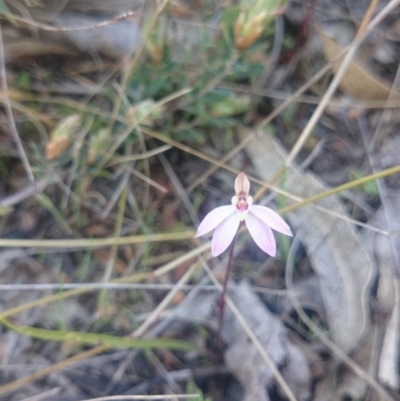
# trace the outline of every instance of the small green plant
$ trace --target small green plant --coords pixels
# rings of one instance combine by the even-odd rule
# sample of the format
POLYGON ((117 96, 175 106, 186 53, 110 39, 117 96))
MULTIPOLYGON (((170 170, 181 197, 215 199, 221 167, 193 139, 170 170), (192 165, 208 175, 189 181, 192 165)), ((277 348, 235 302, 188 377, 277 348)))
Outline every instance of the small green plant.
POLYGON ((189 381, 187 384, 186 391, 187 394, 198 394, 198 398, 197 399, 195 398, 196 401, 214 401, 209 397, 205 397, 202 391, 197 387, 193 381, 189 381))

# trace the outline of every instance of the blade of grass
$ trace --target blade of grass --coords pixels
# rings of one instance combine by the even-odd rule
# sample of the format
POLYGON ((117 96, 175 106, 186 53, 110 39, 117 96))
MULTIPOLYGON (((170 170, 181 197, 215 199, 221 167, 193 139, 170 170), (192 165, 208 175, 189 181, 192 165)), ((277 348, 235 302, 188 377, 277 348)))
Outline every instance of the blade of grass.
POLYGON ((82 401, 120 401, 127 400, 125 401, 134 400, 144 401, 149 400, 157 400, 161 401, 170 400, 174 400, 182 398, 193 399, 197 399, 197 401, 202 401, 203 399, 197 394, 172 394, 168 395, 136 395, 114 396, 107 396, 96 398, 87 399, 82 401))
POLYGON ((96 24, 84 25, 73 27, 66 27, 54 26, 38 22, 32 19, 28 19, 20 16, 16 14, 10 12, 2 8, 0 12, 11 20, 15 20, 34 27, 45 31, 62 32, 74 31, 87 30, 91 30, 111 25, 136 15, 136 13, 132 11, 128 11, 114 17, 108 20, 102 21, 96 24))
POLYGON ((309 204, 316 202, 325 198, 339 193, 349 189, 364 185, 364 184, 377 179, 387 177, 396 174, 400 173, 400 165, 394 167, 380 171, 380 172, 363 177, 349 182, 310 197, 292 205, 290 205, 280 210, 279 213, 282 214, 289 212, 309 204))
POLYGON ((110 348, 133 348, 142 350, 153 349, 165 349, 178 350, 182 351, 196 349, 193 345, 187 342, 178 340, 164 338, 158 339, 120 337, 106 334, 67 331, 61 330, 50 330, 18 325, 3 317, 0 321, 4 326, 13 331, 36 339, 66 342, 75 342, 87 345, 96 345, 100 344, 105 345, 110 348))
MULTIPOLYGON (((127 186, 125 185, 123 189, 119 200, 118 209, 118 213, 115 225, 114 233, 115 237, 120 236, 122 227, 124 213, 125 213, 126 202, 127 192, 127 186)), ((109 282, 111 277, 117 255, 118 249, 118 244, 113 244, 111 248, 110 254, 108 258, 106 269, 102 281, 105 283, 109 282)), ((99 294, 97 304, 97 309, 100 313, 105 307, 106 303, 107 289, 102 289, 99 294)), ((127 178, 130 176, 126 173, 125 177, 127 178)))
POLYGON ((189 239, 193 239, 195 235, 195 231, 185 231, 183 232, 142 235, 133 236, 90 239, 36 239, 8 239, 0 238, 0 247, 24 247, 47 248, 89 248, 102 247, 115 245, 120 245, 139 244, 149 242, 178 241, 189 239))
POLYGON ((49 211, 57 222, 62 228, 66 233, 73 234, 73 232, 68 223, 62 214, 56 207, 52 201, 47 195, 43 194, 37 194, 36 199, 41 205, 42 206, 49 211))

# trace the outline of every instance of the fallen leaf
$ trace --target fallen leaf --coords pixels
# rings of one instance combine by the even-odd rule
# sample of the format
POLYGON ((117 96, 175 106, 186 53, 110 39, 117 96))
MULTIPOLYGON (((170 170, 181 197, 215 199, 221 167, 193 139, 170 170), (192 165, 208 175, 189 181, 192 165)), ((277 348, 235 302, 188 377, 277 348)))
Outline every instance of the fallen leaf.
MULTIPOLYGON (((281 373, 288 385, 296 396, 297 401, 309 400, 310 395, 311 375, 308 363, 300 348, 291 342, 287 334, 287 330, 278 317, 271 313, 253 292, 247 283, 241 282, 234 290, 229 293, 232 301, 245 318, 247 322, 270 357, 277 367, 284 366, 281 373)), ((243 401, 268 401, 269 397, 266 389, 271 387, 275 382, 273 373, 266 364, 255 345, 249 341, 248 337, 241 325, 231 312, 227 311, 223 333, 229 345, 225 354, 226 364, 241 384, 244 390, 243 401)))
MULTIPOLYGON (((93 251, 93 253, 98 260, 99 260, 105 265, 107 264, 110 256, 110 252, 107 250, 101 249, 97 249, 93 251)), ((119 273, 121 274, 125 272, 126 268, 126 262, 119 258, 114 259, 114 270, 119 273)))
MULTIPOLYGON (((355 57, 350 63, 339 85, 341 90, 359 100, 387 100, 390 93, 390 88, 389 84, 370 70, 358 60, 355 57)), ((324 54, 327 60, 331 61, 342 49, 336 42, 326 35, 322 28, 315 26, 321 40, 324 54)), ((343 59, 343 57, 334 65, 333 69, 335 73, 337 72, 343 59)), ((400 94, 397 93, 394 97, 399 98, 400 94)))
POLYGON ((363 233, 372 257, 376 258, 376 269, 375 274, 379 277, 377 293, 377 300, 381 309, 385 311, 387 319, 381 318, 379 323, 382 335, 381 344, 381 350, 379 358, 378 378, 384 384, 389 387, 394 391, 398 392, 400 388, 400 379, 398 371, 398 363, 400 356, 400 345, 399 341, 400 325, 400 292, 399 283, 396 272, 398 267, 393 251, 397 252, 400 247, 400 222, 397 216, 400 207, 399 194, 396 190, 388 193, 385 199, 385 204, 380 207, 372 218, 368 223, 375 227, 385 230, 391 231, 390 236, 385 235, 365 229, 363 233))

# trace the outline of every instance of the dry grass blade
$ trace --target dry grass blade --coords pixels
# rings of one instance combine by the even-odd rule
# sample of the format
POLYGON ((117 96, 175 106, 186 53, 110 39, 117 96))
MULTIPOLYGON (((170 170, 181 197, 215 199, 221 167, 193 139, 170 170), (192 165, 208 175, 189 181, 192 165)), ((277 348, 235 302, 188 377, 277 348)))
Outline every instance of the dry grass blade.
POLYGON ((108 396, 96 398, 86 399, 81 401, 113 401, 134 400, 171 400, 184 398, 191 399, 199 399, 199 394, 172 394, 170 395, 137 395, 115 396, 108 396))
POLYGON ((49 397, 58 395, 60 391, 60 388, 56 388, 49 390, 37 395, 21 400, 22 401, 40 401, 44 400, 49 399, 49 397))
POLYGON ((4 239, 0 239, 0 247, 24 247, 47 248, 91 248, 108 246, 119 245, 137 244, 149 242, 170 241, 178 241, 188 239, 193 239, 195 234, 194 231, 185 231, 187 232, 175 233, 155 234, 110 238, 88 239, 76 239, 54 240, 50 240, 42 239, 44 240, 4 239))
POLYGON ((0 387, 0 395, 5 394, 11 391, 19 388, 29 383, 46 376, 73 364, 89 358, 99 354, 108 350, 108 346, 102 345, 92 349, 79 354, 45 368, 38 371, 34 373, 13 381, 7 384, 0 387))
POLYGON ((130 18, 137 14, 134 12, 125 12, 112 18, 99 23, 81 26, 71 27, 56 27, 51 25, 40 23, 32 19, 24 18, 15 14, 4 14, 8 17, 17 21, 22 22, 33 27, 46 31, 60 32, 75 31, 86 30, 90 30, 107 26, 111 25, 130 18))
MULTIPOLYGON (((123 222, 123 218, 125 211, 127 194, 127 190, 126 186, 125 186, 120 197, 118 208, 118 213, 116 221, 114 230, 114 234, 116 237, 121 235, 121 231, 123 222)), ((112 274, 117 256, 118 250, 118 245, 114 244, 111 248, 102 281, 105 283, 109 282, 112 274)), ((98 310, 105 308, 106 291, 104 288, 100 293, 98 299, 98 310)))

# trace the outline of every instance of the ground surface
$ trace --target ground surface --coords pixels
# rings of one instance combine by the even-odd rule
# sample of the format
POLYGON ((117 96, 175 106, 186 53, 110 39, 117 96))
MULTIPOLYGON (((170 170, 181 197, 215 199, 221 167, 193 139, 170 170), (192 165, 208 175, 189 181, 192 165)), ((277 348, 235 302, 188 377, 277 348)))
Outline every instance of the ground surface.
POLYGON ((286 2, 256 1, 113 1, 19 1, 0 0, 1 25, 0 60, 2 95, 0 142, 0 400, 47 400, 72 401, 120 395, 164 399, 235 400, 398 400, 400 307, 398 282, 400 238, 399 201, 399 107, 400 1, 335 1, 286 2), (278 253, 272 258, 259 249, 245 229, 239 232, 233 254, 232 270, 222 327, 218 321, 220 288, 229 259, 229 250, 215 258, 210 253, 210 236, 193 238, 200 222, 213 208, 231 203, 236 175, 243 170, 249 178, 254 201, 279 212, 294 232, 293 239, 275 232, 278 253))

